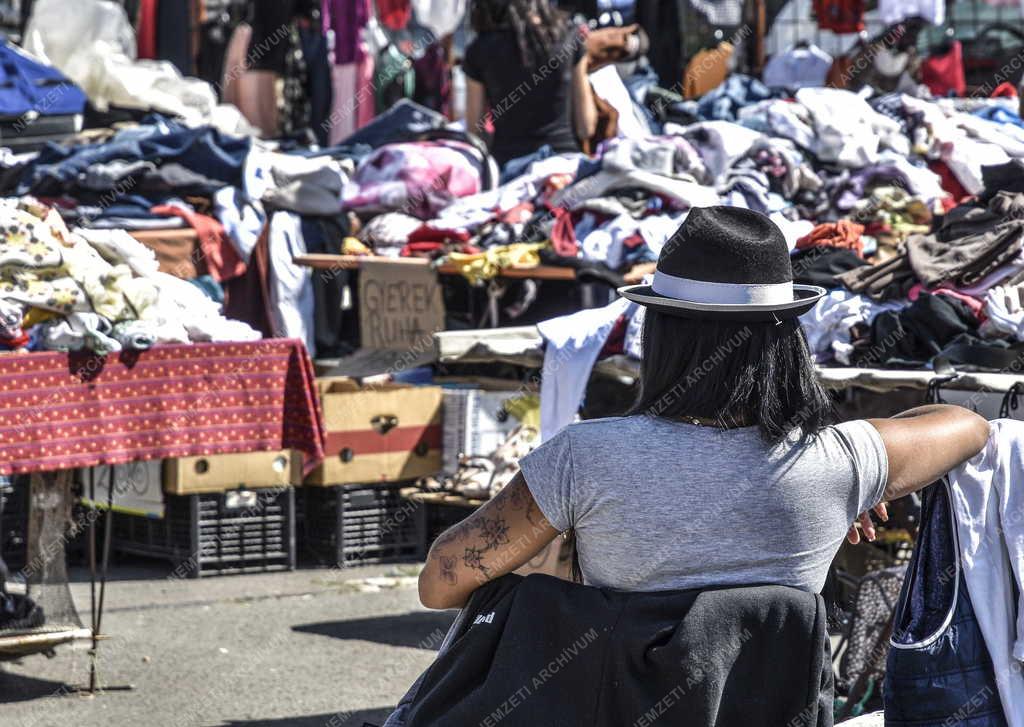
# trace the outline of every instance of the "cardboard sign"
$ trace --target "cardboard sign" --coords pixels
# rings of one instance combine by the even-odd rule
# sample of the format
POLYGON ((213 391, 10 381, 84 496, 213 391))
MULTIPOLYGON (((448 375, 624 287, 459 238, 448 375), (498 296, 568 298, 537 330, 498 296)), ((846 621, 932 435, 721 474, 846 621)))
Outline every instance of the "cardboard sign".
POLYGON ((367 261, 361 265, 359 279, 359 311, 362 348, 400 350, 419 350, 432 347, 432 334, 444 329, 444 306, 436 272, 429 265, 401 262, 367 261))

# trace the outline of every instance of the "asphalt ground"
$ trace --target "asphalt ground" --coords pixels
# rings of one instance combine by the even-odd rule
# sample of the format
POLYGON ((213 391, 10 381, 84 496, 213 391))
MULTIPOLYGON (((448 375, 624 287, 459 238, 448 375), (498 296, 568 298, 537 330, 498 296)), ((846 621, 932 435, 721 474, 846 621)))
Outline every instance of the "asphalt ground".
MULTIPOLYGON (((39 655, 0 665, 0 725, 7 727, 95 726, 212 727, 361 727, 366 723, 380 725, 409 685, 430 662, 456 612, 428 611, 419 605, 414 583, 415 567, 371 566, 341 570, 307 569, 289 572, 185 580, 171 577, 170 568, 141 562, 117 568, 107 590, 103 630, 110 638, 101 642, 98 654, 98 680, 105 690, 93 697, 79 691, 89 683, 90 661, 87 645, 58 647, 55 658, 39 655)), ((84 622, 88 622, 89 588, 84 571, 72 571, 72 592, 84 622)))

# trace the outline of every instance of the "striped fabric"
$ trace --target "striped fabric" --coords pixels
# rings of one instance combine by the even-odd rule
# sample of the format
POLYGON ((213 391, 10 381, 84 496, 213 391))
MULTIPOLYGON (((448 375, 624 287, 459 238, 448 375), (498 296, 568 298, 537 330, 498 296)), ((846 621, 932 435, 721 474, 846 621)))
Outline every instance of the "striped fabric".
POLYGON ((324 457, 324 430, 315 389, 312 364, 301 341, 271 339, 254 342, 162 345, 146 351, 100 357, 90 353, 43 352, 0 356, 0 474, 56 470, 161 458, 293 448, 303 452, 307 471, 324 457))

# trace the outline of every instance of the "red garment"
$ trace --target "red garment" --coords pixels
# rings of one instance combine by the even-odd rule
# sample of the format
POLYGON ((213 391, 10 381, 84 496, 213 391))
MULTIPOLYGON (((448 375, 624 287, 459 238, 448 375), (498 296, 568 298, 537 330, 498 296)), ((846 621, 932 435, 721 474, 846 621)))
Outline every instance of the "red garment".
POLYGON ((954 201, 958 203, 969 195, 969 194, 949 168, 947 164, 940 160, 933 160, 928 162, 928 168, 933 172, 939 176, 942 189, 951 195, 954 201))
POLYGON ((962 45, 960 41, 952 41, 949 49, 945 54, 932 56, 924 60, 921 64, 921 80, 931 91, 935 96, 947 96, 951 90, 955 96, 963 96, 966 91, 966 84, 962 56, 962 45))
POLYGON ((555 207, 550 210, 555 219, 550 235, 552 247, 558 256, 573 258, 577 257, 579 250, 572 219, 572 213, 562 207, 555 207))
POLYGON ((616 320, 601 351, 598 356, 599 359, 609 356, 623 354, 625 351, 625 339, 630 318, 625 315, 620 315, 616 320))
POLYGON ((434 227, 428 224, 423 224, 411 232, 407 238, 407 243, 422 242, 452 242, 465 243, 469 241, 472 237, 468 230, 457 228, 450 229, 434 227))
POLYGON ((242 343, 161 344, 145 351, 100 357, 90 353, 38 352, 0 357, 0 375, 6 386, 0 394, 0 474, 15 474, 178 457, 287 449, 303 451, 306 473, 324 458, 324 427, 318 404, 312 363, 301 341, 273 339, 242 343))
POLYGON ((214 218, 171 205, 157 205, 150 210, 155 214, 181 217, 191 227, 197 232, 202 257, 197 262, 197 270, 205 267, 205 271, 218 281, 225 281, 243 275, 246 270, 246 266, 239 256, 220 222, 214 218))
POLYGON ((863 243, 860 236, 864 233, 864 226, 845 219, 832 223, 823 223, 818 225, 808 234, 798 239, 795 248, 799 250, 820 246, 851 250, 863 258, 863 243))
POLYGON ((639 231, 623 239, 622 243, 625 248, 629 249, 633 249, 646 243, 639 231))
POLYGON ((400 253, 400 257, 421 257, 433 259, 442 255, 446 252, 446 246, 443 242, 422 241, 408 243, 401 248, 400 253))
POLYGON ((7 350, 16 350, 26 347, 30 341, 30 336, 26 331, 22 331, 18 336, 12 338, 4 337, 0 337, 0 348, 7 350))
POLYGON ((500 222, 511 224, 523 224, 529 221, 533 214, 534 210, 534 206, 532 202, 527 201, 518 204, 503 212, 499 212, 497 218, 500 222))
POLYGON ((159 0, 141 0, 138 12, 137 37, 137 59, 157 59, 157 24, 156 20, 159 0))
POLYGON ((411 19, 411 5, 409 0, 376 0, 377 11, 378 17, 381 23, 391 30, 401 30, 407 27, 411 19))
POLYGON ((864 30, 864 0, 813 0, 813 7, 819 28, 831 30, 837 33, 856 33, 864 30))
POLYGON ((991 98, 1005 97, 1010 98, 1018 98, 1018 93, 1017 88, 1009 82, 1004 81, 995 88, 990 95, 991 98))
POLYGON ((400 252, 400 257, 417 257, 435 259, 450 252, 454 252, 471 255, 479 253, 483 251, 472 244, 462 243, 454 245, 439 242, 425 241, 410 242, 403 246, 400 252))

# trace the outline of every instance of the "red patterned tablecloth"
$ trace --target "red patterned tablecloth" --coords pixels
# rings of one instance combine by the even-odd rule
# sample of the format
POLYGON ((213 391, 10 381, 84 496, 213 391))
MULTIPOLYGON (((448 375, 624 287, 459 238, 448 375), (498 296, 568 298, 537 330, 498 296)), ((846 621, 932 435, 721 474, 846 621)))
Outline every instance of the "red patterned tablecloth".
POLYGON ((312 364, 301 341, 272 339, 249 343, 209 343, 159 346, 144 352, 125 352, 104 357, 88 354, 47 352, 0 355, 0 474, 55 470, 160 458, 292 448, 304 452, 307 470, 323 459, 324 429, 315 388, 312 364))

